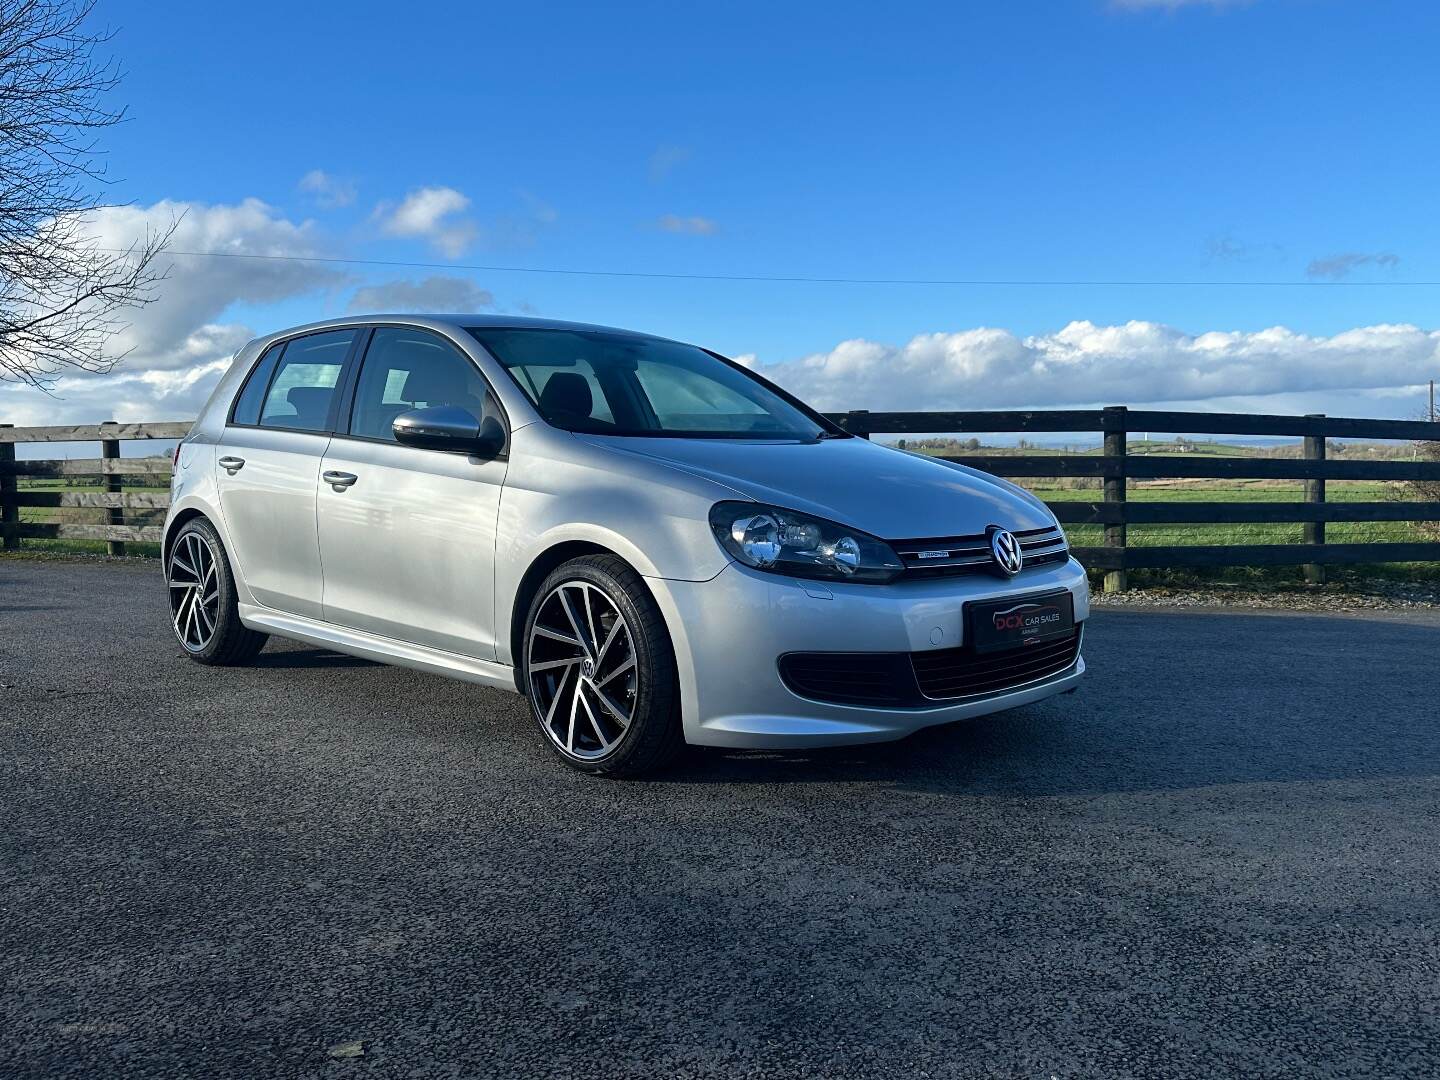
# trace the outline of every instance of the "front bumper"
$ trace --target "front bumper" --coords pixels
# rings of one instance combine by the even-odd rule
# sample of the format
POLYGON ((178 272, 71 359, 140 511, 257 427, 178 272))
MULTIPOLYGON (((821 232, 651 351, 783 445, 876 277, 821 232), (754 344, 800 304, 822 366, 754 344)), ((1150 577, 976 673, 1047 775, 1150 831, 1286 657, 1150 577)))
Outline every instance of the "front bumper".
POLYGON ((1084 568, 1072 561, 1031 570, 1009 581, 985 575, 925 579, 879 586, 807 581, 766 574, 732 563, 715 578, 702 582, 648 579, 667 622, 676 651, 685 736, 691 744, 751 748, 793 748, 893 740, 923 728, 1017 707, 1073 688, 1086 668, 1082 657, 1071 668, 1043 682, 980 698, 909 708, 881 708, 819 702, 800 697, 782 682, 776 660, 787 652, 920 652, 964 646, 964 602, 1026 596, 1062 588, 1072 593, 1077 624, 1089 616, 1088 589, 1084 568))

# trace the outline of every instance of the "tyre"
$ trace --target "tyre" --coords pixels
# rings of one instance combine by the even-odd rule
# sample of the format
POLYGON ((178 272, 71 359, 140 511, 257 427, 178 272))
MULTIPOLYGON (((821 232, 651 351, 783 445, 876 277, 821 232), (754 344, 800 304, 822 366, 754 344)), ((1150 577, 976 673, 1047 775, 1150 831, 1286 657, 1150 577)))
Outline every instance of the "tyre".
POLYGON ((166 561, 166 572, 172 628, 188 656, 199 663, 210 665, 238 665, 251 661, 265 645, 268 635, 243 627, 238 614, 238 598, 231 569, 222 543, 213 526, 204 518, 194 518, 183 525, 172 541, 166 561))
POLYGON ((551 572, 536 593, 525 623, 524 683, 533 712, 547 741, 566 763, 582 771, 614 777, 633 777, 657 770, 674 758, 683 745, 674 651, 657 605, 637 573, 619 557, 599 555, 574 559, 551 572))

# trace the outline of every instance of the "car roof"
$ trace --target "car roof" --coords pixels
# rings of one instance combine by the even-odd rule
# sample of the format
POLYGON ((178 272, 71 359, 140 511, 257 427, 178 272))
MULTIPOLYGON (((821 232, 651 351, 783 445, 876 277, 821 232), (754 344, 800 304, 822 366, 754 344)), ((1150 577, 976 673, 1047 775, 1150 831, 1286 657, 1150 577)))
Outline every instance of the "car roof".
POLYGON ((375 323, 396 323, 422 326, 440 324, 459 329, 540 329, 600 332, 667 341, 658 335, 602 325, 552 319, 481 313, 430 313, 406 312, 396 313, 353 314, 343 317, 309 323, 264 335, 264 340, 275 340, 302 332, 308 333, 329 328, 337 328, 375 323))
POLYGON ((643 336, 655 336, 636 331, 603 325, 533 317, 477 314, 446 314, 427 316, 438 321, 451 322, 465 327, 496 328, 562 329, 566 330, 595 331, 643 336))

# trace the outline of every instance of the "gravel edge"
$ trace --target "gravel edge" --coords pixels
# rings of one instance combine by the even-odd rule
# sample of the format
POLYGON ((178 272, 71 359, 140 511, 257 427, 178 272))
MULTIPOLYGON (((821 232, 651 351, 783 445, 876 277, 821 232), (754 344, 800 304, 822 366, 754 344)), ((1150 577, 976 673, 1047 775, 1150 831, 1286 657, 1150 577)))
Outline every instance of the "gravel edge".
POLYGON ((1106 595, 1097 590, 1092 591, 1091 602, 1094 607, 1213 607, 1310 611, 1346 611, 1440 609, 1440 584, 1376 580, 1320 585, 1278 585, 1266 587, 1239 585, 1134 588, 1122 593, 1106 595))

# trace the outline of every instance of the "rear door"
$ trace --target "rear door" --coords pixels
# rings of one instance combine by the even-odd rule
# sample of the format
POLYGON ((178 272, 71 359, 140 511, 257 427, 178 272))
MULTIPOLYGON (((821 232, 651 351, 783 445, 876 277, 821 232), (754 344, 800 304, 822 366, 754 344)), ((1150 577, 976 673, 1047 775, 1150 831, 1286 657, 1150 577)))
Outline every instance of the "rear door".
POLYGON ((499 501, 507 467, 506 455, 485 462, 466 455, 404 446, 396 442, 390 426, 400 413, 424 406, 459 405, 480 418, 500 407, 473 361, 448 339, 428 330, 383 325, 374 329, 355 383, 349 418, 340 422, 324 456, 318 503, 319 543, 324 569, 324 618, 332 623, 480 659, 495 658, 494 559, 499 501))
POLYGON ((343 329, 296 337, 272 346, 255 366, 237 399, 216 456, 217 487, 235 562, 241 577, 260 604, 280 611, 318 619, 323 617, 321 568, 316 519, 316 495, 321 462, 338 409, 340 385, 359 330, 343 329))

